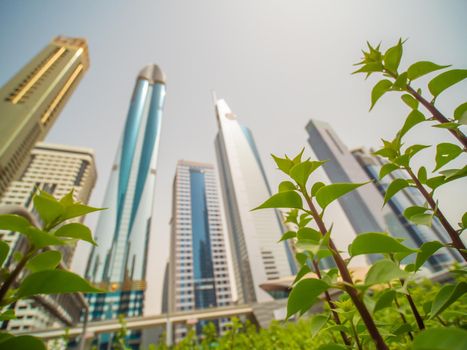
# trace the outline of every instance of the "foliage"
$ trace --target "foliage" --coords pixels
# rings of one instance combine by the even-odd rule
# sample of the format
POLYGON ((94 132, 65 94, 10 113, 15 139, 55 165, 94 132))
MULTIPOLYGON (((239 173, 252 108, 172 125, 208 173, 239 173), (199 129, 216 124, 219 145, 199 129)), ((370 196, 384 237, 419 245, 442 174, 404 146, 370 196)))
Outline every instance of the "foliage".
MULTIPOLYGON (((40 191, 33 196, 34 207, 39 216, 41 223, 41 227, 37 226, 24 217, 10 214, 0 215, 0 229, 19 233, 26 246, 25 251, 14 251, 4 242, 0 240, 0 263, 8 262, 1 268, 0 281, 0 321, 14 319, 14 304, 19 300, 42 294, 57 294, 79 292, 101 292, 80 276, 62 268, 61 264, 62 256, 61 252, 52 247, 75 244, 77 240, 83 240, 95 244, 89 228, 80 223, 67 223, 69 219, 76 218, 101 209, 87 206, 74 200, 72 191, 59 200, 46 192, 40 191), (19 259, 12 259, 15 254, 19 259)), ((29 336, 17 336, 4 332, 0 332, 0 349, 45 349, 45 346, 40 339, 29 336)))

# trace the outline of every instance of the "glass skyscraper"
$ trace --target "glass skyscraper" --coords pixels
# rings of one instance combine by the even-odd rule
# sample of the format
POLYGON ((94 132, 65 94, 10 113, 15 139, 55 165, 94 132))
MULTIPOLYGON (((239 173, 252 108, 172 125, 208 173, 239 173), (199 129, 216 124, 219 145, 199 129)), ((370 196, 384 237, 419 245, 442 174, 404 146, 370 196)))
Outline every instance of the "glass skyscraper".
POLYGON ((86 277, 101 288, 109 290, 109 293, 89 295, 90 307, 90 319, 95 320, 114 318, 118 315, 137 316, 143 313, 148 242, 150 233, 157 159, 161 125, 162 111, 165 94, 165 76, 158 66, 150 65, 142 69, 137 78, 123 133, 112 169, 103 205, 109 209, 101 212, 96 231, 96 240, 98 244, 91 253, 86 270, 86 277))
MULTIPOLYGON (((170 312, 176 312, 231 305, 232 297, 228 265, 227 250, 221 215, 220 198, 217 187, 214 168, 211 164, 207 164, 181 160, 177 164, 177 168, 173 186, 173 197, 171 227, 171 244, 169 268, 170 277, 169 308, 170 312)), ((187 330, 184 325, 175 325, 175 341, 181 340, 186 334, 187 330)), ((226 330, 227 318, 213 321, 221 332, 226 330)), ((196 329, 200 332, 204 322, 199 322, 196 329)))
POLYGON ((239 124, 237 117, 229 108, 224 100, 218 100, 215 105, 219 129, 215 143, 227 222, 229 238, 233 253, 233 265, 239 301, 248 303, 273 300, 271 296, 259 287, 262 283, 292 274, 296 268, 291 252, 287 243, 277 244, 284 230, 278 211, 271 210, 250 211, 270 197, 271 193, 259 155, 252 135, 249 129, 239 124))

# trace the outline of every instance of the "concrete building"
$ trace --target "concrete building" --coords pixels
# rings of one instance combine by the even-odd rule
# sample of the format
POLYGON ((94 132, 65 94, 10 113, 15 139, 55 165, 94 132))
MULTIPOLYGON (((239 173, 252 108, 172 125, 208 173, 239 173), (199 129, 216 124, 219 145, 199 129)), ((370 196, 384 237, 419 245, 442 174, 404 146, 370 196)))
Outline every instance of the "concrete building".
MULTIPOLYGON (((128 316, 139 316, 143 313, 146 284, 146 272, 148 245, 151 232, 151 223, 154 195, 156 168, 161 127, 163 105, 165 94, 165 76, 157 65, 149 65, 141 70, 137 78, 121 140, 116 155, 102 206, 110 209, 100 213, 95 235, 98 246, 93 248, 86 269, 86 277, 100 287, 111 291, 107 293, 89 295, 91 320, 112 319, 121 314, 128 316)), ((131 344, 138 344, 140 336, 133 333, 129 339, 131 344)), ((111 339, 102 337, 99 346, 105 348, 111 339)))
MULTIPOLYGON (((60 198, 73 189, 75 199, 87 204, 96 180, 96 168, 93 150, 85 148, 39 143, 32 149, 29 163, 19 179, 11 183, 0 200, 0 205, 13 205, 26 207, 29 211, 33 210, 32 197, 38 188, 60 198)), ((61 295, 41 296, 32 300, 21 300, 17 302, 15 311, 18 318, 8 321, 8 330, 19 331, 42 329, 56 325, 70 325, 78 320, 81 312, 82 302, 78 296, 72 295, 61 295)), ((21 235, 15 232, 0 231, 0 238, 16 250, 21 243, 21 235)), ((69 268, 75 246, 64 246, 58 248, 63 254, 62 264, 69 268)), ((7 263, 11 260, 11 253, 7 263)))
POLYGON ((70 38, 59 36, 41 51, 25 66, 0 89, 0 198, 12 180, 18 178, 23 172, 29 161, 29 153, 37 141, 42 141, 89 66, 88 46, 85 39, 77 38, 70 38))
POLYGON ((260 288, 261 284, 269 280, 277 279, 295 272, 295 264, 288 243, 277 244, 284 230, 279 213, 273 210, 250 211, 271 196, 271 192, 251 131, 238 123, 237 117, 230 109, 224 100, 218 100, 215 104, 216 115, 219 128, 215 143, 226 217, 229 238, 233 253, 233 264, 239 302, 244 303, 271 301, 273 297, 260 288))
MULTIPOLYGON (((229 306, 232 302, 232 290, 229 273, 229 264, 225 233, 223 227, 220 198, 217 186, 214 165, 181 160, 177 164, 176 174, 174 179, 171 226, 171 241, 169 271, 169 296, 170 313, 215 307, 229 306)), ((175 330, 175 341, 181 340, 188 332, 185 325, 176 325, 175 330)), ((230 319, 226 318, 213 321, 221 333, 226 330, 226 324, 230 319)), ((197 322, 196 327, 198 334, 202 329, 204 322, 197 322)))

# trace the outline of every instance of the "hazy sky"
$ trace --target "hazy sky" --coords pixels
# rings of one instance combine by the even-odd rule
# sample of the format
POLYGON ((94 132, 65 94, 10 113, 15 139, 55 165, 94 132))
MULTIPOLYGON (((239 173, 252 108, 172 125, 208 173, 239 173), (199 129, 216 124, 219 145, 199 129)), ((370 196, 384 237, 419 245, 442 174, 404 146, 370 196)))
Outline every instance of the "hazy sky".
MULTIPOLYGON (((216 162, 213 143, 217 128, 211 96, 212 89, 229 104, 241 122, 252 130, 269 178, 274 188, 281 179, 268 153, 295 153, 306 143, 305 125, 311 117, 330 122, 348 147, 378 146, 380 137, 390 138, 401 125, 408 112, 396 94, 387 96, 369 113, 369 94, 376 80, 350 75, 353 63, 359 60, 366 40, 391 45, 400 37, 407 39, 402 67, 421 59, 462 68, 467 67, 467 48, 466 1, 383 1, 291 1, 252 0, 213 1, 17 1, 0 0, 0 86, 5 82, 57 35, 84 37, 88 40, 91 66, 47 137, 47 142, 95 148, 98 171, 98 181, 91 200, 92 205, 101 205, 111 166, 128 109, 129 101, 138 71, 148 63, 157 63, 167 75, 167 96, 163 118, 156 192, 156 229, 150 243, 152 255, 167 252, 172 182, 177 159, 216 162)), ((464 210, 467 196, 467 181, 460 181, 440 192, 440 203, 454 222, 464 210)), ((443 93, 438 103, 448 116, 467 97, 467 81, 443 93)), ((425 143, 454 140, 446 132, 426 127, 407 140, 425 143)), ((79 249, 77 267, 84 267, 87 249, 79 249)), ((150 268, 148 278, 153 291, 152 277, 156 272, 150 268)), ((422 161, 433 157, 428 151, 422 161)), ((94 227, 95 218, 87 221, 94 227)))

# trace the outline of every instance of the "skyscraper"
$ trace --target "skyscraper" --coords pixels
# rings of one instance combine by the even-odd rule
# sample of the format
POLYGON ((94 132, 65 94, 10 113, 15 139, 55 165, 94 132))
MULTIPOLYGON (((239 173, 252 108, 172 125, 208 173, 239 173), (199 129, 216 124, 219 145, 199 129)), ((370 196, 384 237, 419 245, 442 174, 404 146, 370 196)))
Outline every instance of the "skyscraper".
MULTIPOLYGON (((431 227, 413 224, 405 218, 403 214, 405 209, 411 206, 424 206, 425 200, 417 188, 408 187, 401 190, 397 193, 388 201, 387 205, 391 208, 394 215, 388 215, 385 219, 390 232, 401 232, 397 235, 407 238, 407 243, 414 247, 419 247, 425 242, 438 240, 446 244, 450 242, 449 236, 440 223, 435 217, 431 227)), ((366 173, 383 198, 390 183, 394 180, 398 178, 408 179, 404 172, 397 170, 393 171, 382 179, 379 179, 379 174, 381 167, 386 163, 383 159, 374 155, 362 148, 361 149, 353 150, 352 153, 358 163, 366 173)), ((428 268, 433 271, 438 271, 449 266, 457 259, 462 260, 453 250, 441 249, 429 258, 426 264, 428 268)))
MULTIPOLYGON (((31 152, 30 161, 20 178, 11 183, 0 200, 0 205, 12 205, 23 206, 29 210, 33 208, 32 199, 35 192, 40 189, 60 198, 73 189, 75 199, 87 204, 96 180, 96 169, 93 150, 85 148, 41 143, 37 143, 31 152)), ((79 305, 78 301, 83 303, 82 297, 70 294, 57 296, 41 296, 32 300, 21 300, 17 302, 15 312, 18 317, 8 322, 8 329, 12 331, 20 331, 42 329, 58 324, 69 326, 79 320, 79 315, 84 304, 79 305)), ((12 247, 17 247, 22 244, 19 233, 0 231, 0 237, 12 247)), ((59 248, 62 253, 62 261, 66 268, 70 266, 74 250, 73 246, 67 245, 59 248)))
MULTIPOLYGON (((161 126, 162 111, 165 94, 165 76, 157 65, 147 65, 138 75, 130 104, 125 126, 112 169, 103 204, 108 209, 100 214, 95 234, 98 246, 93 248, 86 268, 86 277, 101 288, 108 290, 108 293, 87 295, 90 302, 90 319, 95 320, 114 318, 118 315, 137 316, 143 313, 146 282, 146 269, 148 246, 151 229, 151 221, 154 193, 157 157, 161 126)), ((104 343, 110 339, 101 339, 104 343)))
POLYGON ((0 89, 0 197, 11 181, 20 175, 28 163, 28 156, 35 143, 43 139, 58 116, 89 65, 88 47, 85 39, 77 38, 70 38, 58 36, 0 89))
POLYGON ((273 298, 258 286, 267 281, 290 275, 295 267, 291 253, 286 243, 277 244, 284 230, 278 212, 273 210, 250 211, 269 197, 271 193, 261 161, 252 135, 249 129, 239 124, 236 115, 232 113, 224 100, 217 100, 215 106, 219 130, 215 143, 227 222, 229 238, 233 253, 234 271, 239 301, 248 303, 253 302, 269 301, 273 298))
MULTIPOLYGON (((214 169, 213 165, 182 160, 177 163, 177 168, 173 186, 173 194, 171 228, 171 241, 169 269, 170 288, 169 295, 171 312, 192 310, 231 305, 232 295, 229 274, 226 244, 223 229, 219 196, 214 169)), ((175 329, 175 339, 180 341, 186 334, 186 327, 178 324, 175 329)), ((228 318, 214 321, 222 333, 225 329, 228 318)), ((202 327, 202 322, 197 324, 198 332, 202 327)))

